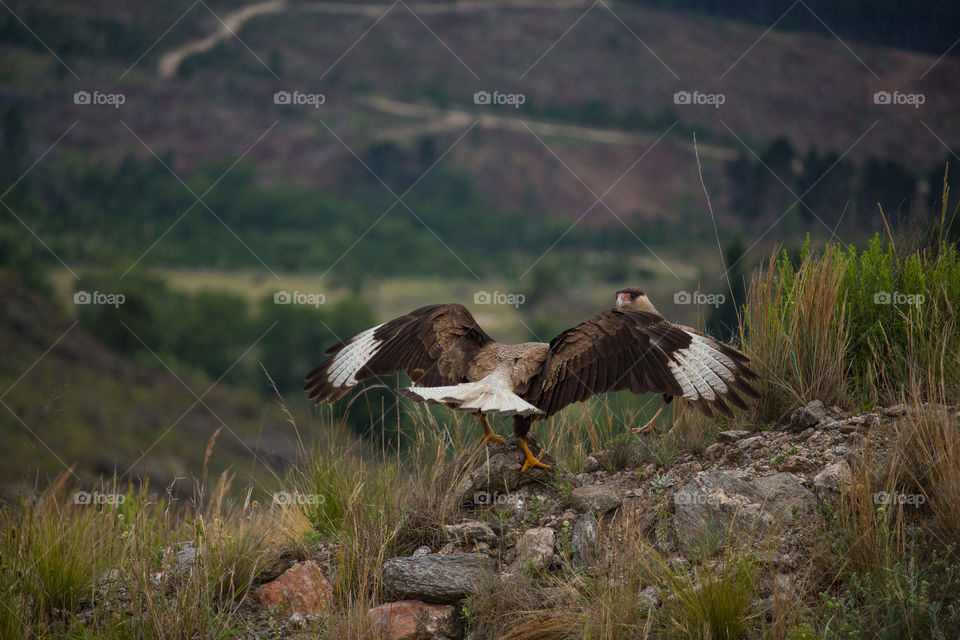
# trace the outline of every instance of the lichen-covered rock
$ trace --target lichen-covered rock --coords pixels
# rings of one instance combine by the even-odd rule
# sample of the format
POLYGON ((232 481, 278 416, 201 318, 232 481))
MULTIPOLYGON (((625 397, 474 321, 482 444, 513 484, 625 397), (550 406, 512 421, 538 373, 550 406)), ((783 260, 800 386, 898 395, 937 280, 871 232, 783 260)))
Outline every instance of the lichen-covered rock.
POLYGON ((571 544, 573 555, 573 562, 575 566, 582 566, 591 564, 596 558, 596 548, 599 532, 599 526, 592 513, 586 512, 578 519, 571 536, 571 544))
POLYGON ((519 561, 522 567, 544 568, 551 565, 555 557, 554 551, 556 540, 554 530, 547 527, 530 528, 522 534, 516 546, 519 561))

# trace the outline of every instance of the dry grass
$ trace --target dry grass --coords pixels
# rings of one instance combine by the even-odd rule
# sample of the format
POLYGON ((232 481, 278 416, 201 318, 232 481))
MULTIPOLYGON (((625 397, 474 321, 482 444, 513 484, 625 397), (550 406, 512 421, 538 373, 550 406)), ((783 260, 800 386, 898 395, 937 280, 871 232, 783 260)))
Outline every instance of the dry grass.
POLYGON ((199 496, 193 504, 185 505, 141 491, 118 492, 116 485, 100 487, 101 494, 123 495, 122 504, 102 506, 76 504, 67 473, 34 503, 0 510, 4 535, 0 584, 6 596, 0 620, 4 638, 101 637, 184 639, 200 637, 221 638, 234 634, 239 608, 256 576, 275 560, 280 549, 273 535, 273 513, 229 500, 229 480, 223 476, 211 496, 199 496), (189 568, 177 569, 176 551, 189 543, 200 551, 189 568))
MULTIPOLYGON (((767 612, 755 607, 767 581, 755 554, 773 546, 774 531, 748 545, 735 532, 711 531, 709 544, 682 563, 650 542, 636 513, 602 523, 599 561, 592 567, 520 572, 509 578, 493 578, 462 606, 473 638, 511 640, 678 638, 955 637, 960 628, 960 568, 954 544, 960 544, 960 430, 956 414, 960 332, 953 316, 960 293, 956 253, 901 258, 876 246, 862 255, 832 247, 820 255, 805 251, 797 264, 776 255, 751 281, 741 339, 759 374, 762 398, 746 423, 752 428, 784 419, 795 406, 812 398, 839 404, 900 400, 910 407, 888 442, 873 433, 863 456, 854 460, 852 479, 819 526, 825 532, 812 551, 811 579, 785 591, 775 585, 767 612), (931 295, 923 308, 886 309, 871 302, 873 289, 912 286, 931 295), (876 503, 880 492, 922 495, 924 508, 876 503), (663 606, 651 608, 640 594, 651 585, 658 590, 663 606)), ((249 493, 230 500, 230 477, 223 475, 211 490, 202 483, 188 505, 146 492, 128 491, 122 507, 74 506, 66 475, 34 504, 1 509, 0 634, 4 637, 224 638, 248 623, 240 610, 257 575, 284 551, 306 559, 324 542, 336 566, 336 606, 320 631, 324 639, 376 638, 366 611, 386 599, 379 569, 388 557, 408 554, 424 543, 435 549, 444 541, 442 526, 460 515, 453 490, 469 462, 484 451, 476 446, 481 430, 474 417, 412 405, 405 430, 377 442, 358 436, 327 412, 304 434, 290 418, 301 445, 301 461, 283 478, 275 478, 278 490, 315 498, 305 503, 260 506, 249 493), (173 550, 190 541, 200 550, 199 561, 185 573, 175 571, 173 550), (108 568, 118 570, 116 581, 101 580, 108 568), (126 612, 116 604, 129 597, 126 612)), ((629 433, 658 407, 659 397, 641 410, 613 399, 594 399, 535 425, 536 438, 561 467, 576 471, 592 451, 613 450, 608 469, 631 468, 650 459, 668 468, 682 453, 701 453, 726 422, 708 420, 676 403, 659 422, 665 435, 638 439, 629 433)), ((510 420, 491 424, 503 436, 510 436, 510 420)))
POLYGON ((778 259, 776 254, 771 256, 766 267, 754 273, 749 285, 741 337, 744 349, 760 378, 757 385, 761 398, 753 405, 751 418, 754 424, 782 421, 793 409, 811 399, 819 399, 828 404, 847 404, 849 398, 846 392, 846 351, 849 340, 842 289, 845 267, 844 259, 837 249, 818 255, 807 253, 795 270, 786 257, 778 259))

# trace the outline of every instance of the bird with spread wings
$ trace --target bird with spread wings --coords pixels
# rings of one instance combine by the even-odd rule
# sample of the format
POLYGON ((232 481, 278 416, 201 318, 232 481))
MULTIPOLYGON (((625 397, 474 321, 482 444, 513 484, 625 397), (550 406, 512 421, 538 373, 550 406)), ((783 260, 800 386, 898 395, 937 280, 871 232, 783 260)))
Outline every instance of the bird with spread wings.
POLYGON ((581 402, 596 394, 625 390, 637 394, 662 393, 666 405, 674 396, 686 399, 709 417, 716 411, 731 416, 730 405, 745 410, 746 404, 740 394, 758 397, 749 381, 757 377, 748 367, 748 358, 737 350, 691 328, 670 323, 659 314, 641 288, 631 287, 617 291, 616 305, 559 334, 548 343, 501 344, 489 336, 462 304, 429 305, 364 331, 324 351, 330 357, 307 375, 304 389, 315 403, 336 401, 362 380, 404 371, 415 384, 399 391, 406 397, 476 414, 485 432, 480 443, 503 442, 488 426, 485 416, 492 413, 514 417, 514 432, 526 455, 522 472, 532 467, 551 468, 532 453, 525 439, 534 421, 548 418, 572 403, 581 402))

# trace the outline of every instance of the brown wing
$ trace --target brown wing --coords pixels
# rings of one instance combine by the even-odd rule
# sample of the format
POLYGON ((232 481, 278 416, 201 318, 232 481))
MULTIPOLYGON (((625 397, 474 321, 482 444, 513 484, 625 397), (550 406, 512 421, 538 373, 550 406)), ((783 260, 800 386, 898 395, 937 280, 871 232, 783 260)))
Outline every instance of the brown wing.
POLYGON ((729 415, 730 411, 725 399, 741 409, 747 407, 737 391, 757 396, 747 381, 757 376, 747 367, 748 359, 735 350, 693 330, 666 322, 660 314, 612 309, 598 314, 581 324, 560 334, 551 341, 543 370, 524 398, 550 415, 572 403, 582 401, 595 394, 623 390, 639 394, 651 392, 687 398, 710 417, 714 408, 729 415))
POLYGON ((470 362, 481 347, 493 341, 480 327, 466 308, 459 304, 444 304, 424 307, 367 330, 326 350, 323 355, 332 356, 307 375, 304 389, 315 402, 333 401, 341 397, 359 381, 404 370, 415 382, 430 386, 449 385, 466 381, 470 362))

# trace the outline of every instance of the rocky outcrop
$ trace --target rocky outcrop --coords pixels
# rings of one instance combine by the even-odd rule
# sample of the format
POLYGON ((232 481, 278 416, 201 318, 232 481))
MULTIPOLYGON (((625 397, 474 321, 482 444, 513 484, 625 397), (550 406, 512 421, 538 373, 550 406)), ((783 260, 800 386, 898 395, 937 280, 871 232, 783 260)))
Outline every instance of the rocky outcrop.
POLYGON ((741 471, 721 470, 698 473, 691 482, 673 494, 674 512, 673 524, 678 540, 687 545, 695 545, 702 542, 704 534, 718 533, 722 536, 728 531, 739 536, 763 535, 772 525, 790 525, 814 514, 815 497, 788 472, 758 477, 741 471))

